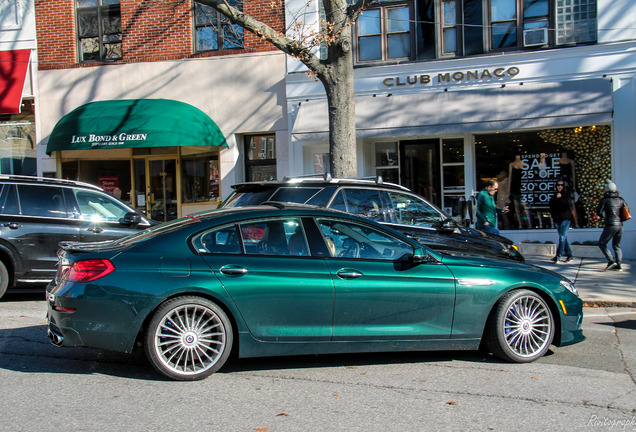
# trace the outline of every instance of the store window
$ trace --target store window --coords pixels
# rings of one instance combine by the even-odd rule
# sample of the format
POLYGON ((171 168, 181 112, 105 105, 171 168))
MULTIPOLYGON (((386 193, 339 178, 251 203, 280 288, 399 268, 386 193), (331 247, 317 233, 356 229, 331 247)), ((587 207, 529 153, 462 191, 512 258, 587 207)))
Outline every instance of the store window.
POLYGON ((189 155, 183 155, 181 161, 182 203, 197 203, 215 201, 219 201, 219 168, 218 151, 203 154, 189 155))
POLYGON ((77 26, 79 61, 118 60, 122 58, 122 43, 121 20, 120 0, 76 0, 77 26))
POLYGON ((37 160, 35 145, 36 141, 35 134, 35 119, 32 100, 23 100, 20 114, 0 115, 0 151, 3 155, 0 159, 0 173, 4 174, 27 175, 37 175, 36 158, 37 160))
MULTIPOLYGON (((236 24, 232 24, 229 19, 209 6, 203 5, 197 2, 193 2, 195 35, 195 48, 197 52, 208 51, 214 51, 236 49, 240 49, 244 47, 244 37, 243 28, 236 24)), ((228 4, 242 11, 242 0, 229 0, 228 4)))
POLYGON ((590 217, 603 193, 604 180, 611 177, 611 126, 583 126, 578 128, 552 129, 534 132, 477 135, 475 144, 477 183, 479 190, 489 179, 498 179, 499 189, 495 198, 498 207, 509 206, 510 211, 500 217, 500 229, 553 229, 554 224, 549 211, 549 201, 554 193, 556 180, 564 180, 571 193, 575 219, 572 227, 577 228, 599 227, 599 223, 591 221, 590 217))
POLYGON ((267 181, 277 178, 276 161, 276 148, 275 135, 253 135, 245 137, 245 153, 246 175, 246 181, 267 181))
POLYGON ((357 22, 357 58, 359 62, 377 61, 399 59, 409 59, 412 55, 412 29, 411 8, 410 4, 388 4, 370 8, 360 15, 357 22))
POLYGON ((395 183, 399 183, 400 175, 398 157, 398 142, 388 142, 386 143, 375 143, 375 170, 376 176, 381 176, 384 181, 395 183))

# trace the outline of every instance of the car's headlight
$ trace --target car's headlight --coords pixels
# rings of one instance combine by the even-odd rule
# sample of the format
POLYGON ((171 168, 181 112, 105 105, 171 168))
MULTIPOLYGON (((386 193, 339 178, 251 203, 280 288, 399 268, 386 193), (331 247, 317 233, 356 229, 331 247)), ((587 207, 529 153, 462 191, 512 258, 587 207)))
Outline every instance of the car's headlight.
POLYGON ((578 296, 578 294, 577 290, 574 285, 574 284, 567 280, 561 280, 560 283, 561 285, 574 294, 578 296))

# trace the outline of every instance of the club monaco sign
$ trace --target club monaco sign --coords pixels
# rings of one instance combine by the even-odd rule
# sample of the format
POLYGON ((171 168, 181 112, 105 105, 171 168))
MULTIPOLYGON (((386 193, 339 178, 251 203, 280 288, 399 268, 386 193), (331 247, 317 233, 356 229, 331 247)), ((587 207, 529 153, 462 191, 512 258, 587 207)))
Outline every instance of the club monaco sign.
POLYGON ((89 144, 93 147, 114 146, 120 146, 133 141, 146 141, 148 134, 136 134, 121 133, 113 135, 101 135, 91 134, 78 136, 73 134, 71 142, 73 144, 89 144))
POLYGON ((410 86, 430 86, 477 82, 483 82, 500 80, 517 76, 520 72, 520 68, 515 66, 500 68, 439 73, 437 75, 423 74, 389 77, 385 78, 382 82, 384 86, 388 88, 410 86))

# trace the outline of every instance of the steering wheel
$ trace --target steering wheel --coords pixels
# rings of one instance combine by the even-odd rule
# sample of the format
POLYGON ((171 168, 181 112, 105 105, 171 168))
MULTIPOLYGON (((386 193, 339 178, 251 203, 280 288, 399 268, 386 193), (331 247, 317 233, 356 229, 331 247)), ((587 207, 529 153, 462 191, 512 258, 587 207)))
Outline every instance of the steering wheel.
POLYGON ((359 243, 355 240, 351 238, 348 238, 343 241, 343 249, 340 254, 340 257, 360 258, 360 250, 361 248, 359 243))

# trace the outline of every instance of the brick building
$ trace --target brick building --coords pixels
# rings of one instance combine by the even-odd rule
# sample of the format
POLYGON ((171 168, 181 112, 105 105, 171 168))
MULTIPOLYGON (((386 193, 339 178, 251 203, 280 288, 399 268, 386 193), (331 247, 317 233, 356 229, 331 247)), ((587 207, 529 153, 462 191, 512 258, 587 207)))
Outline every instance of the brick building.
MULTIPOLYGON (((285 152, 276 151, 277 147, 286 149, 287 130, 284 102, 285 56, 268 43, 228 22, 211 9, 191 1, 119 0, 35 0, 39 64, 40 125, 38 139, 39 174, 82 180, 122 191, 122 198, 153 218, 166 220, 216 206, 220 197, 228 195, 231 184, 249 178, 257 179, 276 175, 277 168, 287 170, 285 152), (197 117, 201 113, 209 117, 210 127, 219 129, 225 141, 211 142, 209 133, 194 137, 190 116, 197 117), (166 117, 165 131, 143 131, 144 114, 165 114, 166 106, 177 108, 166 117), (121 117, 121 105, 116 102, 131 101, 121 117), (175 102, 170 105, 154 101, 161 99, 175 102), (125 137, 146 137, 134 141, 125 137)), ((284 11, 281 4, 257 1, 243 3, 243 10, 279 30, 284 30, 284 11)))

